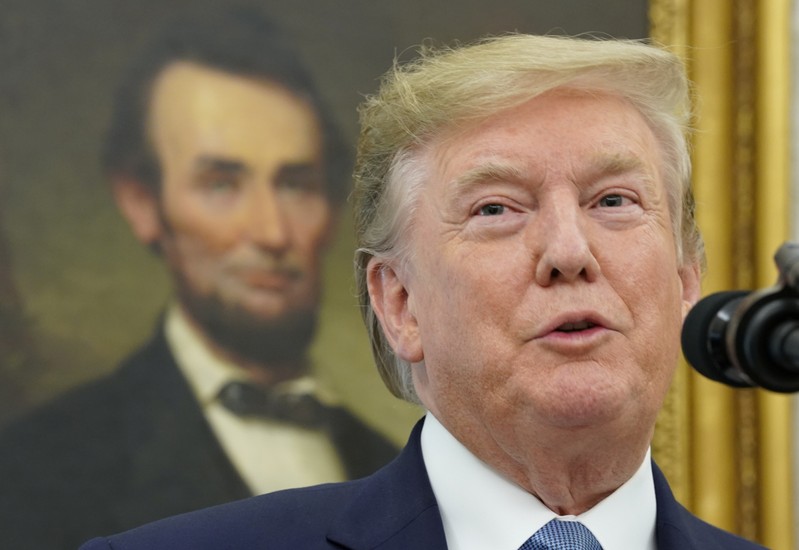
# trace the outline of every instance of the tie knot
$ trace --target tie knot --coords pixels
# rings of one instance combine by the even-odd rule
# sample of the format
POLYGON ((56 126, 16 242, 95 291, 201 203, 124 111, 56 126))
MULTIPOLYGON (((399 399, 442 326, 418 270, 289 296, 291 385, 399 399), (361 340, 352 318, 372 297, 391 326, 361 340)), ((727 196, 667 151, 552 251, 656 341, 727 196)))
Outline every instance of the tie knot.
POLYGON ((601 546, 589 529, 577 521, 565 521, 554 519, 540 529, 521 546, 518 550, 602 550, 601 546))
POLYGON ((290 423, 306 428, 313 429, 322 427, 327 420, 329 409, 310 394, 295 394, 270 391, 245 382, 235 381, 226 384, 219 392, 218 398, 222 405, 237 416, 260 418, 290 423))

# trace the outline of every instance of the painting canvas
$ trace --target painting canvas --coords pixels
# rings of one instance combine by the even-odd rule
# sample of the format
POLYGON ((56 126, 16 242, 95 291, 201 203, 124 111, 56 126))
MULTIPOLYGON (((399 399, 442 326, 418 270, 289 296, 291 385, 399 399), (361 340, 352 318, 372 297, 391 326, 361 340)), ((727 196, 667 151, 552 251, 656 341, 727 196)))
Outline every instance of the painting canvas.
MULTIPOLYGON (((4 0, 0 26, 0 312, 0 365, 4 394, 0 423, 76 385, 113 370, 120 359, 147 338, 169 298, 168 279, 158 258, 136 242, 117 210, 98 160, 111 108, 113 92, 124 69, 164 20, 182 13, 218 9, 225 3, 208 0, 47 2, 43 0, 4 0)), ((385 2, 369 0, 278 0, 241 2, 261 11, 289 33, 350 144, 357 136, 356 104, 376 87, 395 57, 409 59, 418 44, 474 40, 481 36, 512 31, 575 34, 587 32, 637 39, 647 36, 646 1, 618 0, 598 3, 587 0, 482 0, 385 2)), ((366 337, 354 299, 352 269, 353 243, 349 213, 344 211, 338 224, 336 238, 326 262, 324 300, 319 332, 313 348, 314 363, 346 401, 379 428, 399 439, 419 412, 389 397, 374 371, 366 337)))

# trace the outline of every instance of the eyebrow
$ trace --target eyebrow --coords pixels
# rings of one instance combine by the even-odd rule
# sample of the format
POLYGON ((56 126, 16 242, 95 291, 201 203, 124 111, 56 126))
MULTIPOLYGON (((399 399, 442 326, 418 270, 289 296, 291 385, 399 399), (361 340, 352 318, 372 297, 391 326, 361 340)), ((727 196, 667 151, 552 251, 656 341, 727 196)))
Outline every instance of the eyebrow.
MULTIPOLYGON (((643 183, 645 187, 651 191, 655 189, 658 178, 658 173, 652 173, 648 168, 646 163, 639 157, 633 154, 623 152, 611 154, 601 153, 597 154, 593 160, 593 163, 587 174, 590 178, 608 176, 616 176, 631 175, 636 177, 643 183)), ((655 167, 656 172, 659 169, 655 167)))
POLYGON ((284 174, 303 174, 308 172, 315 173, 317 172, 321 174, 322 170, 318 164, 313 162, 294 162, 292 163, 285 163, 280 166, 279 173, 284 174))
POLYGON ((244 162, 233 159, 203 155, 198 158, 194 163, 194 168, 196 172, 217 172, 229 174, 241 174, 249 172, 249 169, 244 162))
POLYGON ((455 189, 467 189, 473 186, 491 181, 522 181, 525 177, 520 169, 509 164, 493 162, 489 162, 472 169, 459 176, 454 180, 453 185, 455 189))
MULTIPOLYGON (((645 163, 635 155, 624 153, 611 153, 599 152, 592 158, 592 162, 585 168, 582 176, 592 178, 637 173, 645 177, 647 182, 650 186, 655 178, 648 171, 645 163)), ((473 187, 490 182, 522 182, 530 177, 525 171, 509 163, 491 161, 465 172, 453 180, 453 188, 458 192, 465 191, 473 187)))
POLYGON ((591 165, 590 170, 599 174, 614 175, 633 172, 647 172, 646 167, 642 160, 636 156, 627 154, 619 153, 610 154, 600 153, 595 156, 591 165))
POLYGON ((323 191, 327 186, 327 182, 323 171, 317 163, 307 162, 299 162, 295 163, 288 163, 283 165, 279 168, 275 177, 279 181, 290 180, 293 178, 312 178, 305 183, 311 183, 316 190, 323 191))

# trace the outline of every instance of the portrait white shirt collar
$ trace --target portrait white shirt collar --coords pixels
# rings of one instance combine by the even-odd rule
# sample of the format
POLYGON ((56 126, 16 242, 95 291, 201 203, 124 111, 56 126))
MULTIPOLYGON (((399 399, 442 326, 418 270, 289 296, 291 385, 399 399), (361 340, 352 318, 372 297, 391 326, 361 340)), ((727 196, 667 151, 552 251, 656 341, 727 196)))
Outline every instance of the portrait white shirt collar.
MULTIPOLYGON (((259 418, 241 418, 225 408, 216 397, 227 382, 234 380, 246 380, 240 368, 214 355, 175 303, 167 311, 165 323, 166 337, 179 368, 188 382, 210 426, 233 466, 255 495, 278 490, 346 479, 344 464, 328 434, 324 431, 301 429, 293 425, 259 418)), ((336 401, 309 375, 280 385, 280 390, 289 393, 310 393, 331 405, 336 401)))
POLYGON ((243 380, 241 369, 214 356, 191 325, 179 306, 173 303, 167 310, 165 321, 165 331, 168 343, 178 366, 191 387, 194 394, 203 407, 214 401, 224 384, 232 380, 243 380))
MULTIPOLYGON (((531 494, 498 473, 476 457, 442 426, 434 416, 428 411, 422 431, 421 440, 423 457, 442 518, 449 550, 516 550, 537 530, 552 519, 558 516, 531 494)), ((590 510, 576 517, 568 516, 563 519, 576 519, 588 527, 605 550, 655 550, 656 499, 649 450, 646 457, 634 475, 617 490, 590 510)))

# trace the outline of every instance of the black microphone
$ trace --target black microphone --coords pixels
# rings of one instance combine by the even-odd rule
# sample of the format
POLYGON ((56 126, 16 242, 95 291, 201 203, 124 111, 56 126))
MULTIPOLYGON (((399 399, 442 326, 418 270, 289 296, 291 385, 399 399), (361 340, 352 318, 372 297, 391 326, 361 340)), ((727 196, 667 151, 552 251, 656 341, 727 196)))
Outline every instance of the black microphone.
MULTIPOLYGON (((799 294, 793 287, 793 279, 798 272, 792 263, 790 271, 783 271, 782 284, 772 288, 755 292, 733 291, 715 293, 699 301, 686 316, 682 331, 682 347, 686 360, 701 374, 710 379, 734 387, 761 387, 772 391, 786 393, 799 391, 799 294), (786 280, 786 273, 791 281, 786 280)), ((780 250, 786 253, 796 251, 780 250)), ((780 262, 780 252, 776 258, 780 262)))

